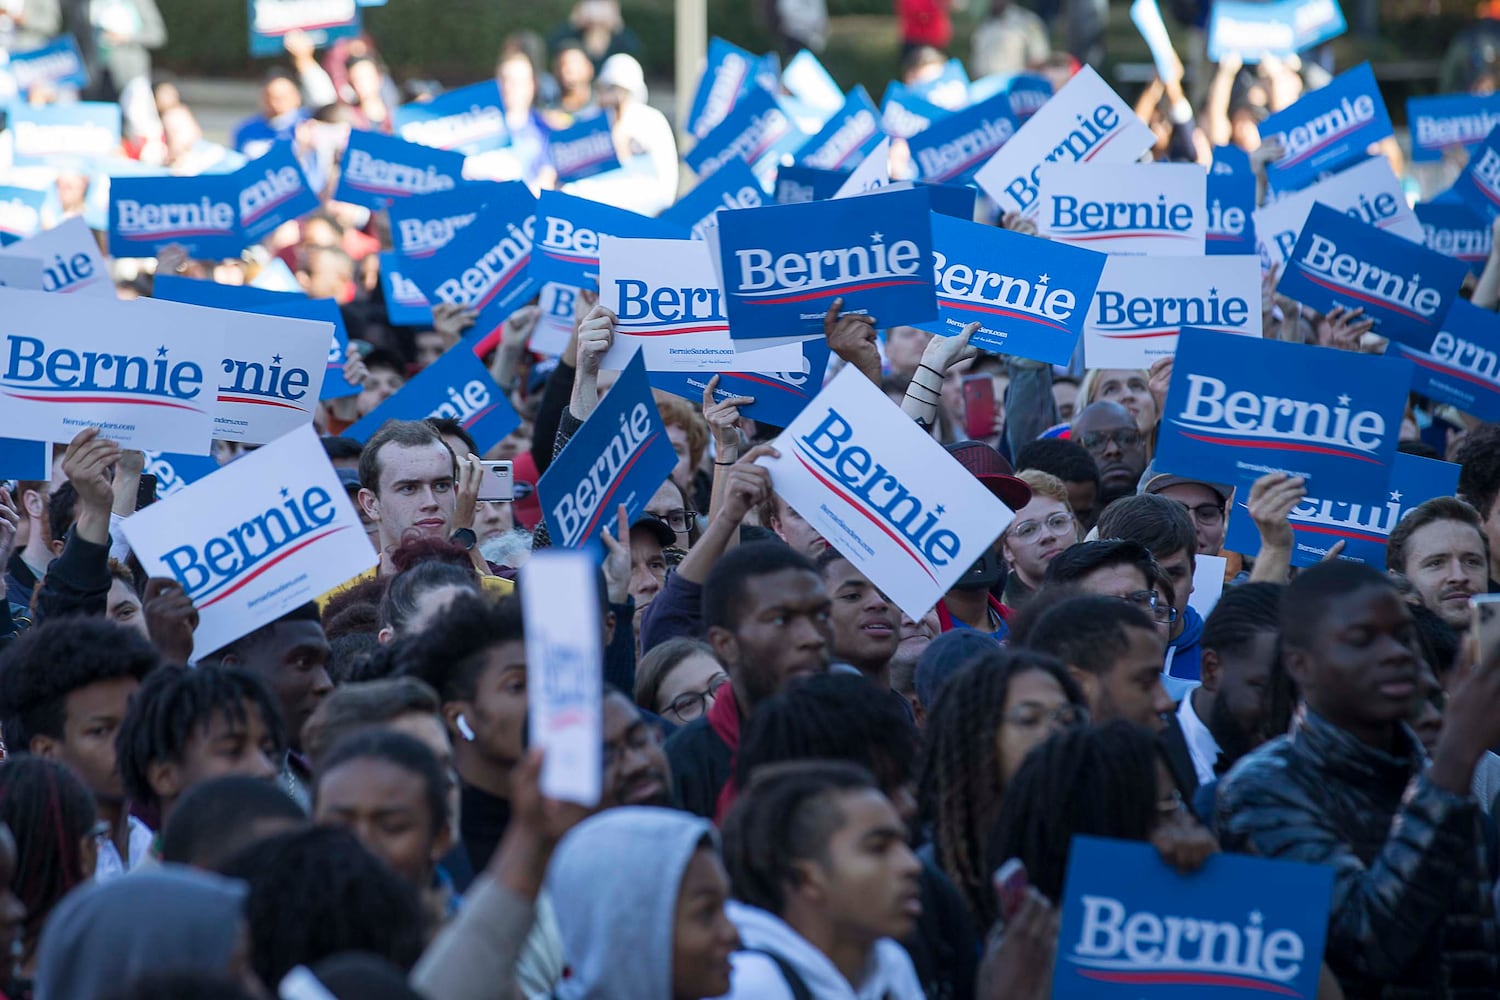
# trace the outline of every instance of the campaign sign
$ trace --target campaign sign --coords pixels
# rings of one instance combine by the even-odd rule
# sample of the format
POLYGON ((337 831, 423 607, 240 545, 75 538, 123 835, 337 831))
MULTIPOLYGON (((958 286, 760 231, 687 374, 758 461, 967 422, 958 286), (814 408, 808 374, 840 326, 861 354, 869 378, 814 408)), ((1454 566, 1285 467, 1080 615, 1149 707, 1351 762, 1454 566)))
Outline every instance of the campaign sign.
POLYGON ((778 204, 794 204, 831 199, 840 190, 851 175, 842 171, 829 171, 797 165, 783 165, 778 168, 774 190, 774 201, 778 204))
POLYGON ((355 509, 310 425, 288 434, 129 517, 121 528, 149 576, 176 579, 200 615, 193 642, 196 654, 204 655, 258 628, 375 566, 378 559, 355 509))
POLYGON ((899 138, 908 139, 953 113, 914 95, 905 85, 898 81, 893 81, 888 84, 881 101, 881 125, 886 134, 899 138))
MULTIPOLYGON (((1307 496, 1293 508, 1288 518, 1294 534, 1293 566, 1313 565, 1323 560, 1336 542, 1346 543, 1338 558, 1369 564, 1384 571, 1387 537, 1406 512, 1433 497, 1455 495, 1460 470, 1459 465, 1397 452, 1393 460, 1390 482, 1382 489, 1367 494, 1351 494, 1330 483, 1330 498, 1307 496)), ((1261 536, 1248 511, 1248 489, 1240 489, 1229 518, 1224 548, 1234 552, 1258 552, 1261 544, 1261 536)))
POLYGON ((829 170, 842 170, 850 168, 865 157, 883 137, 878 112, 868 93, 861 84, 848 92, 841 107, 830 117, 824 127, 798 150, 795 157, 797 162, 815 168, 829 170))
POLYGON ((926 322, 937 318, 931 267, 932 235, 929 194, 923 189, 913 189, 869 196, 726 212, 719 217, 719 239, 727 314, 736 337, 769 337, 821 333, 823 318, 834 299, 843 299, 845 312, 868 313, 884 326, 926 322))
POLYGON ((242 184, 232 175, 199 175, 195 176, 166 176, 114 177, 110 183, 108 251, 116 257, 141 258, 156 256, 165 247, 176 245, 185 248, 190 257, 205 259, 237 258, 246 243, 240 236, 238 209, 242 184))
POLYGON ((1393 339, 1436 331, 1467 274, 1467 265, 1319 203, 1312 208, 1277 287, 1280 292, 1323 313, 1335 307, 1364 309, 1366 317, 1374 320, 1373 332, 1393 339))
POLYGON ((1156 141, 1149 128, 1091 67, 1085 66, 1050 100, 1018 130, 1013 138, 976 172, 974 179, 1003 212, 1018 211, 1033 218, 1041 209, 1038 175, 1041 164, 1061 162, 1132 163, 1156 141))
POLYGON ((615 524, 617 507, 623 503, 632 522, 675 467, 676 457, 651 392, 643 360, 639 355, 628 364, 617 381, 538 481, 537 490, 551 539, 560 548, 577 548, 596 539, 601 528, 615 524))
POLYGON ((1425 202, 1415 206, 1414 213, 1423 231, 1423 243, 1430 249, 1462 261, 1468 265, 1470 273, 1478 276, 1490 254, 1492 242, 1491 224, 1465 204, 1458 202, 1425 202))
POLYGON ((1500 126, 1496 126, 1472 154, 1464 170, 1449 189, 1473 210, 1490 222, 1500 213, 1500 126))
POLYGON ((1256 183, 1246 154, 1237 147, 1215 147, 1213 161, 1208 172, 1206 190, 1208 215, 1206 231, 1206 252, 1211 255, 1236 255, 1256 253, 1256 239, 1253 217, 1256 206, 1256 183))
POLYGON ((1280 191, 1300 189, 1309 185, 1322 174, 1338 170, 1365 157, 1369 146, 1393 135, 1392 125, 1369 63, 1363 63, 1340 74, 1325 87, 1309 92, 1289 107, 1268 117, 1259 127, 1263 139, 1280 139, 1284 150, 1283 158, 1269 164, 1267 170, 1272 186, 1280 191))
POLYGON ((913 182, 914 186, 928 191, 932 212, 950 217, 970 221, 974 220, 978 193, 973 187, 947 184, 931 184, 920 182, 913 182))
POLYGON ((117 153, 121 142, 121 109, 117 103, 83 102, 34 106, 19 102, 13 102, 6 107, 7 128, 13 137, 13 164, 19 166, 33 165, 52 166, 69 159, 104 160, 117 153))
POLYGON ((428 258, 444 248, 458 231, 473 223, 480 209, 498 186, 488 182, 465 182, 453 189, 415 196, 392 203, 388 211, 394 252, 403 258, 412 259, 428 258))
POLYGON ((599 240, 602 235, 628 237, 673 239, 686 237, 685 230, 670 223, 582 198, 554 191, 544 191, 535 207, 536 225, 542 234, 531 256, 530 277, 539 282, 557 282, 578 287, 597 286, 599 240))
POLYGON ((163 300, 264 315, 328 322, 332 327, 333 336, 329 343, 320 398, 330 399, 359 394, 362 388, 347 382, 342 375, 348 339, 340 309, 334 299, 310 299, 301 293, 286 293, 245 286, 234 286, 170 275, 156 275, 152 297, 163 300))
MULTIPOLYGON (((47 442, 0 438, 0 476, 6 479, 47 481, 51 474, 51 445, 47 442)), ((18 502, 19 498, 12 497, 18 502)))
POLYGON ((44 267, 44 291, 66 294, 80 293, 115 300, 116 294, 109 269, 87 224, 81 217, 71 217, 57 226, 0 248, 0 256, 29 257, 42 260, 44 267))
POLYGON ((601 361, 602 368, 619 369, 638 353, 644 357, 647 370, 715 370, 732 367, 735 352, 707 244, 696 240, 646 240, 603 236, 600 249, 600 304, 617 314, 615 342, 601 361))
POLYGON ((1401 336, 1387 353, 1398 354, 1415 364, 1413 391, 1487 421, 1500 420, 1500 315, 1460 299, 1454 301, 1438 330, 1423 336, 1401 336))
POLYGON ((478 316, 465 337, 470 343, 483 338, 501 326, 506 318, 535 294, 533 238, 538 203, 524 183, 515 181, 496 186, 480 209, 476 210, 474 223, 457 230, 443 248, 430 256, 405 259, 405 272, 431 303, 447 302, 477 311, 478 316))
POLYGON ((1238 53, 1245 64, 1256 63, 1266 54, 1283 59, 1321 44, 1344 33, 1348 26, 1337 0, 1273 0, 1266 2, 1251 0, 1216 0, 1210 11, 1208 30, 1208 58, 1217 63, 1228 53, 1238 53))
POLYGON ((1334 871, 1331 867, 1221 853, 1212 855, 1197 872, 1183 875, 1165 863, 1151 844, 1075 835, 1069 854, 1051 995, 1054 1000, 1138 1000, 1146 997, 1191 996, 1197 1000, 1224 1000, 1268 996, 1312 999, 1318 991, 1334 871))
POLYGON ((832 197, 838 199, 862 195, 889 186, 893 183, 890 172, 890 160, 891 140, 887 138, 881 141, 868 156, 845 177, 844 181, 832 197))
POLYGON ((773 442, 781 457, 758 460, 770 470, 776 493, 801 513, 808 523, 914 620, 920 620, 990 546, 1015 515, 860 372, 846 366, 773 442))
POLYGON ((773 95, 763 90, 755 90, 738 101, 731 113, 710 132, 703 137, 685 157, 684 161, 700 178, 709 176, 727 162, 737 159, 748 163, 764 185, 770 183, 783 156, 788 157, 806 142, 807 136, 799 129, 785 109, 773 95))
POLYGON ((354 0, 247 0, 248 6, 250 55, 257 58, 281 56, 285 50, 285 36, 295 30, 309 35, 315 45, 322 46, 334 40, 358 35, 361 29, 359 7, 354 0))
POLYGON ((368 440, 389 420, 421 420, 430 417, 453 418, 474 438, 481 454, 498 444, 520 424, 519 418, 482 362, 468 350, 449 350, 410 380, 397 392, 345 431, 343 435, 362 442, 368 440))
POLYGON ((44 291, 43 263, 39 259, 22 257, 0 257, 0 286, 35 291, 44 291))
POLYGON ((432 322, 432 308, 419 286, 403 273, 404 264, 395 253, 384 252, 379 255, 379 266, 383 292, 389 321, 396 326, 430 326, 432 322))
POLYGON ((970 79, 962 61, 955 57, 948 60, 940 74, 933 78, 910 84, 909 88, 915 96, 951 111, 958 111, 968 106, 970 79))
POLYGON ((578 310, 581 304, 578 295, 579 289, 558 283, 543 284, 538 297, 539 319, 528 342, 528 347, 533 353, 555 358, 562 353, 571 339, 576 323, 578 310))
POLYGON ((919 180, 940 183, 966 183, 982 165, 1016 135, 1019 123, 1013 113, 1008 94, 1001 93, 955 113, 931 125, 908 140, 912 162, 919 180))
POLYGON ((1274 471, 1306 479, 1312 492, 1330 485, 1367 495, 1386 486, 1412 378, 1412 365, 1407 361, 1314 346, 1188 330, 1179 341, 1160 429, 1155 464, 1159 471, 1177 473, 1208 481, 1245 482, 1274 471))
POLYGON ((375 210, 386 208, 391 202, 412 196, 456 188, 461 183, 465 156, 460 153, 432 148, 370 131, 352 131, 343 159, 341 176, 333 196, 335 200, 363 206, 375 210))
POLYGON ((1178 74, 1180 64, 1175 53, 1168 30, 1163 20, 1157 0, 1133 0, 1129 10, 1130 19, 1146 42, 1156 68, 1159 79, 1164 80, 1172 78, 1178 74))
POLYGON ((7 68, 21 92, 26 93, 40 83, 55 89, 82 89, 88 86, 89 74, 76 41, 71 35, 64 35, 52 43, 30 50, 10 53, 7 68))
POLYGON ((145 458, 144 473, 157 476, 157 498, 162 499, 180 492, 188 485, 210 475, 220 467, 216 458, 211 455, 186 455, 149 450, 144 452, 145 458))
POLYGON ((130 308, 131 303, 0 288, 0 314, 7 320, 0 341, 0 426, 35 440, 67 441, 83 429, 95 425, 126 448, 153 448, 206 455, 210 449, 215 408, 214 387, 223 354, 223 333, 217 328, 162 323, 149 312, 130 308))
POLYGON ((1054 93, 1051 82, 1044 76, 1034 73, 1022 73, 1012 76, 1005 91, 1010 98, 1012 110, 1018 121, 1024 124, 1042 108, 1052 97, 1054 93))
POLYGON ((790 59, 781 74, 781 81, 786 90, 798 100, 825 115, 837 113, 845 104, 845 98, 831 75, 815 55, 806 49, 801 49, 790 59))
POLYGON ((549 140, 549 151, 560 183, 568 183, 620 168, 620 164, 612 136, 608 117, 601 112, 580 120, 572 126, 552 133, 549 140))
POLYGON ((1413 97, 1406 100, 1411 143, 1411 161, 1416 162, 1440 162, 1448 150, 1461 148, 1472 153, 1500 122, 1500 92, 1481 95, 1455 94, 1431 97, 1413 97))
POLYGON ((291 142, 276 143, 263 155, 247 164, 233 174, 239 188, 238 207, 238 221, 242 245, 258 243, 284 223, 317 211, 321 203, 293 152, 291 142))
POLYGON ((701 140, 726 118, 743 96, 758 86, 756 78, 759 62, 756 56, 718 37, 710 39, 707 56, 707 64, 698 84, 687 120, 687 131, 701 140))
POLYGON ((721 209, 760 208, 770 202, 759 181, 743 161, 735 161, 726 164, 708 178, 704 178, 696 187, 659 215, 659 219, 690 231, 694 238, 701 239, 703 225, 713 220, 721 209))
POLYGON ((5 246, 34 235, 41 230, 41 211, 47 199, 47 192, 14 185, 0 185, 0 246, 5 246))
POLYGON ((1084 325, 1084 358, 1088 368, 1148 369, 1157 359, 1174 354, 1182 328, 1189 327, 1254 338, 1261 337, 1260 270, 1257 259, 1244 255, 1178 258, 1166 263, 1143 257, 1109 256, 1084 325))
POLYGON ((497 81, 491 79, 442 94, 429 101, 409 103, 398 107, 394 113, 395 134, 404 140, 433 148, 474 155, 505 147, 510 141, 497 81))
POLYGON ((786 427, 822 388, 830 353, 826 339, 819 338, 802 341, 802 362, 792 370, 775 372, 651 372, 648 377, 652 386, 685 398, 699 406, 708 383, 716 373, 719 379, 715 391, 715 401, 720 402, 731 396, 750 397, 755 402, 739 407, 741 414, 764 424, 777 427, 786 427))
POLYGON ((970 343, 986 351, 1014 355, 1065 365, 1072 357, 1106 260, 1104 254, 991 226, 946 217, 935 213, 932 218, 933 259, 938 298, 939 320, 923 327, 944 335, 958 334, 969 322, 981 322, 970 343))
POLYGON ((1197 163, 1101 165, 1074 162, 1047 164, 1037 174, 1043 207, 1036 221, 1041 235, 1066 244, 1098 250, 1105 253, 1158 256, 1202 256, 1205 252, 1206 222, 1206 173, 1197 163))
POLYGON ((1423 242, 1422 228, 1387 160, 1376 156, 1300 191, 1295 192, 1268 204, 1254 213, 1255 229, 1264 270, 1284 263, 1291 254, 1314 205, 1320 203, 1382 230, 1419 244, 1423 242))

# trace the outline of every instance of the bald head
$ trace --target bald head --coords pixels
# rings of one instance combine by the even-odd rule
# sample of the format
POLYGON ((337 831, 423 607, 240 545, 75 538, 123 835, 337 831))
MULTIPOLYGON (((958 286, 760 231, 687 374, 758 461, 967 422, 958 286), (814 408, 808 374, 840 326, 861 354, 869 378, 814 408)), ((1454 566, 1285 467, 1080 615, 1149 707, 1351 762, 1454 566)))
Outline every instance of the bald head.
POLYGON ((1102 498, 1105 503, 1134 493, 1147 464, 1146 442, 1129 411, 1115 402, 1099 401, 1087 406, 1071 424, 1071 438, 1082 445, 1096 461, 1100 472, 1102 498))

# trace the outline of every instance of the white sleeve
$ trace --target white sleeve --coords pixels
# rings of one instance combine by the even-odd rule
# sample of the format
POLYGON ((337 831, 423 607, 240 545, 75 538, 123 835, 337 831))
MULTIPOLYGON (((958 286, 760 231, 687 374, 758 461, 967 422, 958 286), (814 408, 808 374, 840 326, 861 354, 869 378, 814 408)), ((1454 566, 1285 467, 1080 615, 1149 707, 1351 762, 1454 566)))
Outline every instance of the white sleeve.
POLYGON ((719 1000, 794 1000, 791 989, 780 969, 773 960, 764 955, 742 951, 732 954, 732 983, 730 992, 719 1000))
POLYGON ((126 518, 111 511, 110 518, 110 536, 109 557, 122 563, 128 559, 130 552, 130 546, 121 527, 126 518))

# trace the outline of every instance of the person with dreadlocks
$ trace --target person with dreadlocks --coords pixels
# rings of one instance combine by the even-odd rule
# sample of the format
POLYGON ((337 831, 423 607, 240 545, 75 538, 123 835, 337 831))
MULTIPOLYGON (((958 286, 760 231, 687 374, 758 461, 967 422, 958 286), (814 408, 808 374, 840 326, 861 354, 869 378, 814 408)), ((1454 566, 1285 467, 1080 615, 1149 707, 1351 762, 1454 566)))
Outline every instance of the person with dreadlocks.
MULTIPOLYGON (((62 763, 29 755, 7 760, 0 768, 0 821, 11 829, 15 842, 15 862, 9 886, 26 910, 21 945, 20 989, 14 989, 6 976, 5 995, 12 997, 30 995, 29 983, 35 974, 38 943, 44 923, 67 894, 93 877, 97 853, 92 831, 95 821, 94 799, 80 780, 62 763)), ((9 953, 0 959, 9 962, 9 953)))
POLYGON ((998 649, 970 662, 946 681, 930 713, 923 752, 920 788, 921 814, 931 833, 931 855, 964 898, 976 927, 987 929, 997 916, 983 847, 1012 781, 1033 748, 1058 730, 1077 726, 1089 719, 1081 690, 1059 661, 1048 655, 1027 650, 998 649))

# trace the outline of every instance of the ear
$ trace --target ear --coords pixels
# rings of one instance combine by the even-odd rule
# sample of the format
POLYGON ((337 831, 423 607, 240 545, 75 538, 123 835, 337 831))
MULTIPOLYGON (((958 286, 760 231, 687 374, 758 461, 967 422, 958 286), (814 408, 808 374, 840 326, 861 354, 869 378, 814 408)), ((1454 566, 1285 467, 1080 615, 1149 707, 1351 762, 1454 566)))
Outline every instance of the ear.
POLYGON ((1315 670, 1313 657, 1305 650, 1287 645, 1282 652, 1282 663, 1300 691, 1304 695, 1316 685, 1311 683, 1315 670))
POLYGON ((720 626, 714 626, 707 630, 706 638, 720 662, 727 665, 739 663, 737 640, 729 630, 720 626))
POLYGON ((43 734, 36 734, 31 737, 28 746, 28 751, 34 756, 49 759, 57 759, 57 751, 61 741, 51 736, 43 734))
POLYGON ((617 625, 617 614, 613 611, 608 611, 605 616, 604 621, 604 638, 606 647, 612 645, 615 637, 615 632, 617 625))
POLYGON ((98 843, 91 834, 85 834, 80 840, 80 869, 85 879, 91 879, 96 871, 98 854, 98 843))
POLYGON ((49 542, 49 546, 54 557, 60 557, 63 551, 65 544, 64 540, 53 539, 49 542))
POLYGON ((236 667, 241 665, 241 659, 236 651, 226 651, 219 656, 219 665, 222 667, 236 667))
POLYGON ((147 780, 152 790, 160 800, 173 799, 180 795, 182 778, 179 765, 171 762, 158 761, 150 764, 147 770, 147 780))
POLYGON ((1092 673, 1069 664, 1066 668, 1069 674, 1079 686, 1084 696, 1085 703, 1092 707, 1095 703, 1098 690, 1098 677, 1092 673))
POLYGON ((377 640, 382 645, 387 645, 394 641, 395 635, 394 630, 389 626, 385 626, 380 628, 377 634, 377 640))
POLYGON ((1004 559, 1007 566, 1014 565, 1014 560, 1010 546, 1008 535, 1002 535, 998 546, 1000 553, 1004 559))
POLYGON ((45 514, 45 499, 39 491, 33 490, 26 490, 22 497, 22 503, 27 517, 34 520, 40 520, 45 514))
POLYGON ((809 859, 803 859, 793 863, 790 867, 791 880, 790 893, 799 896, 812 907, 818 908, 827 901, 828 895, 825 873, 820 865, 809 859))
POLYGON ((457 718, 461 715, 472 714, 472 709, 468 702, 462 701, 449 701, 442 704, 441 713, 451 741, 456 748, 470 742, 464 738, 457 725, 457 718))
POLYGON ((373 520, 379 520, 379 499, 370 489, 362 487, 358 492, 356 499, 360 507, 366 515, 373 520))

